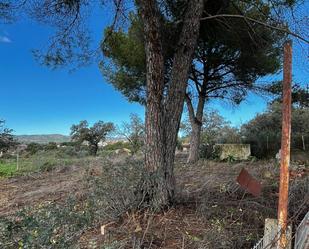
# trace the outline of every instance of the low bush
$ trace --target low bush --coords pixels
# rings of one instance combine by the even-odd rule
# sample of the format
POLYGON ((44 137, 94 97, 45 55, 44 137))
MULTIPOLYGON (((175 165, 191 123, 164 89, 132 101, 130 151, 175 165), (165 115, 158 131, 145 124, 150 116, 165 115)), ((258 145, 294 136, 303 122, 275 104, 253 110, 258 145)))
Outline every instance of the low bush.
POLYGON ((71 146, 64 146, 66 147, 62 147, 58 148, 56 155, 59 158, 68 158, 72 157, 77 158, 81 158, 86 157, 90 155, 88 150, 87 149, 87 148, 80 147, 80 148, 75 147, 71 146))
POLYGON ((55 169, 57 165, 55 162, 47 161, 39 165, 39 171, 43 172, 47 172, 51 171, 55 169))
MULTIPOLYGON (((98 167, 98 171, 94 170, 89 170, 87 176, 86 184, 87 190, 87 194, 79 196, 79 198, 72 196, 65 201, 65 203, 59 204, 49 202, 28 208, 24 209, 12 216, 7 218, 0 218, 0 248, 64 248, 76 248, 80 236, 87 229, 96 227, 104 221, 117 218, 123 214, 133 206, 134 191, 134 187, 140 176, 140 164, 129 160, 120 164, 111 165, 111 162, 105 161, 100 161, 101 167, 98 167)), ((116 248, 117 243, 111 243, 102 248, 116 248)))
POLYGON ((120 141, 118 142, 106 145, 103 149, 106 150, 114 150, 121 149, 125 148, 130 149, 131 145, 127 142, 124 142, 120 141))
POLYGON ((74 199, 69 199, 64 205, 60 205, 53 203, 48 203, 42 206, 24 209, 18 213, 16 215, 15 219, 1 219, 0 223, 0 247, 3 248, 70 248, 75 241, 86 228, 90 225, 93 220, 93 216, 91 210, 80 208, 76 200, 74 199))
POLYGON ((44 150, 57 150, 58 146, 57 148, 57 143, 53 142, 49 142, 49 143, 43 146, 44 150))
POLYGON ((101 217, 113 219, 118 217, 126 211, 130 209, 134 206, 134 191, 141 174, 142 163, 131 159, 128 159, 120 163, 115 163, 105 160, 102 164, 101 173, 92 174, 88 177, 87 182, 89 191, 88 199, 94 208, 97 217, 101 217), (103 205, 106 208, 102 208, 103 205))
POLYGON ((38 152, 38 151, 43 150, 43 146, 41 144, 35 143, 31 143, 27 145, 26 152, 27 152, 31 155, 33 155, 38 152))

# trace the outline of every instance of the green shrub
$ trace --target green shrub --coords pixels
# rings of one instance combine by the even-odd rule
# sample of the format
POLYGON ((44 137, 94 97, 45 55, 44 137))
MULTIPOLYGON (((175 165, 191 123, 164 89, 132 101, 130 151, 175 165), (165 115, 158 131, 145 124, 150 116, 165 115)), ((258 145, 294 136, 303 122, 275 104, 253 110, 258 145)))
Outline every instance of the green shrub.
POLYGON ((56 166, 57 166, 55 162, 52 162, 48 161, 46 162, 45 162, 40 165, 39 166, 39 171, 46 172, 52 171, 52 170, 56 168, 56 166))
POLYGON ((59 145, 63 146, 74 147, 78 146, 78 143, 73 141, 69 141, 71 142, 64 142, 59 145))
POLYGON ((128 142, 124 142, 120 141, 112 144, 109 144, 105 146, 104 145, 104 150, 114 150, 121 149, 125 148, 130 149, 130 144, 128 142))
POLYGON ((199 154, 201 159, 205 158, 208 159, 212 158, 213 159, 217 156, 215 155, 217 154, 213 153, 213 145, 210 145, 206 143, 202 143, 199 148, 199 154))
POLYGON ((53 142, 50 142, 43 147, 45 151, 46 150, 57 150, 58 146, 57 148, 57 143, 53 142))
POLYGON ((59 158, 81 158, 86 157, 90 155, 88 149, 86 149, 82 147, 79 148, 71 146, 64 146, 66 147, 62 147, 58 148, 56 156, 59 158))
MULTIPOLYGON (((268 106, 267 110, 263 113, 259 114, 254 118, 247 123, 241 126, 241 134, 243 138, 243 143, 251 143, 251 153, 258 158, 274 157, 279 150, 281 146, 281 136, 282 116, 281 103, 275 102, 268 106)), ((303 141, 306 148, 309 148, 309 108, 301 108, 296 106, 292 106, 292 111, 291 124, 292 128, 291 133, 291 149, 293 150, 298 149, 303 150, 303 141)))
POLYGON ((41 144, 35 143, 31 143, 27 145, 26 152, 27 152, 31 155, 33 155, 38 152, 38 151, 43 150, 43 146, 41 144))
POLYGON ((236 160, 234 156, 232 155, 228 155, 227 160, 226 158, 227 162, 231 163, 236 162, 236 160))
POLYGON ((142 171, 142 163, 135 160, 128 159, 123 162, 114 164, 111 168, 112 163, 106 160, 102 164, 102 174, 95 176, 91 176, 87 179, 89 192, 88 199, 94 208, 97 217, 101 217, 116 218, 132 207, 135 197, 134 192, 142 171))

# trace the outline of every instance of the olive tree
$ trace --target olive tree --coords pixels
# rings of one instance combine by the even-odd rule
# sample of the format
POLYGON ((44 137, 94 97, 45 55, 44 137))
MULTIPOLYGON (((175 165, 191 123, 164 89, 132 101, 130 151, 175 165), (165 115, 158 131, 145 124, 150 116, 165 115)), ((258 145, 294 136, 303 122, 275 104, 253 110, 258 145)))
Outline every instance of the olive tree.
MULTIPOLYGON (((180 123, 193 56, 200 33, 201 22, 218 19, 220 23, 224 22, 228 26, 231 19, 239 19, 246 23, 256 23, 271 29, 275 29, 302 38, 288 29, 281 20, 272 15, 276 22, 269 24, 259 16, 255 18, 242 13, 221 13, 221 9, 233 1, 223 0, 166 0, 162 1, 154 0, 135 0, 133 9, 142 20, 142 32, 144 52, 145 76, 145 104, 146 108, 145 119, 145 150, 144 173, 136 192, 138 207, 142 206, 153 207, 160 209, 168 206, 173 203, 175 195, 174 157, 180 123), (204 10, 210 5, 219 5, 218 11, 213 15, 204 10), (168 44, 173 45, 170 50, 168 44)), ((104 4, 108 12, 114 11, 114 19, 109 28, 114 31, 120 18, 128 14, 126 10, 131 9, 126 3, 132 5, 132 1, 118 0, 112 1, 114 5, 101 0, 94 1, 78 0, 0 0, 0 19, 8 19, 12 11, 21 10, 39 22, 50 25, 57 32, 49 41, 49 45, 44 51, 35 51, 36 58, 43 64, 52 67, 57 67, 74 64, 83 65, 93 61, 97 51, 92 51, 90 46, 91 34, 87 31, 86 18, 91 15, 91 11, 104 4)), ((281 1, 274 1, 267 7, 273 9, 272 13, 277 14, 276 9, 292 6, 297 1, 283 0, 281 1)), ((250 9, 255 5, 257 1, 242 1, 250 9)), ((103 42, 107 39, 111 32, 107 32, 103 42)), ((230 26, 232 30, 236 26, 230 26)))
POLYGON ((91 155, 96 155, 99 147, 99 143, 104 141, 106 140, 106 136, 110 133, 115 130, 114 124, 110 122, 106 123, 105 124, 102 120, 97 122, 92 126, 90 128, 88 123, 85 119, 84 121, 80 121, 80 123, 76 125, 72 125, 71 130, 71 139, 79 145, 85 142, 86 142, 89 147, 89 152, 90 150, 91 155))
POLYGON ((145 132, 145 125, 142 119, 136 114, 132 113, 131 115, 130 113, 130 122, 124 122, 118 132, 120 136, 121 136, 125 137, 128 141, 130 145, 131 151, 134 154, 140 150, 144 146, 145 132))
POLYGON ((6 127, 5 125, 5 121, 0 119, 0 153, 6 152, 7 151, 15 146, 16 146, 17 142, 12 134, 13 130, 6 127))

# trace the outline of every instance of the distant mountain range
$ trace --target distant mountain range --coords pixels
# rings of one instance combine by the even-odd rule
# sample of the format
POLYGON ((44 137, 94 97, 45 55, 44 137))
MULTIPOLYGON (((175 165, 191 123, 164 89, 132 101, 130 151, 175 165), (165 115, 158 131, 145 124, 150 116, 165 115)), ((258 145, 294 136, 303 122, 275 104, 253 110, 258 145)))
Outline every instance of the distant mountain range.
POLYGON ((17 135, 15 136, 17 140, 21 143, 27 143, 25 144, 31 143, 35 143, 46 144, 50 142, 61 143, 70 141, 70 136, 63 135, 59 134, 44 134, 40 135, 17 135))
MULTIPOLYGON (((39 135, 15 135, 15 138, 21 143, 30 144, 28 143, 33 143, 46 144, 50 142, 60 143, 67 142, 71 141, 71 137, 69 136, 64 135, 60 134, 43 134, 39 135)), ((109 137, 105 140, 108 142, 127 141, 125 138, 121 137, 109 137)))

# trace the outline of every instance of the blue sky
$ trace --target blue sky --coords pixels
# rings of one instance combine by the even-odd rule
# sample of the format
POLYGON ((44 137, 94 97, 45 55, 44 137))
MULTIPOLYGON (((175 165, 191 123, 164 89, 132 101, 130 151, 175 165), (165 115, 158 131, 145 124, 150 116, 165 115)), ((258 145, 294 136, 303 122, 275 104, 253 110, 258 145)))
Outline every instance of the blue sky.
MULTIPOLYGON (((98 120, 111 121, 118 124, 129 119, 129 115, 133 112, 143 116, 145 111, 140 105, 127 102, 125 98, 103 79, 97 65, 88 66, 71 73, 67 69, 53 70, 39 65, 34 59, 31 53, 32 49, 44 47, 51 31, 48 27, 41 26, 27 19, 23 19, 14 24, 0 26, 0 117, 6 120, 8 127, 13 128, 16 134, 49 134, 54 133, 69 134, 71 125, 85 119, 92 123, 98 120)), ((244 123, 266 108, 266 100, 256 96, 249 95, 248 99, 239 106, 235 108, 221 102, 214 102, 210 106, 219 110, 219 112, 236 126, 244 123)), ((308 84, 309 72, 305 62, 308 47, 300 47, 298 43, 294 43, 294 52, 293 75, 296 82, 308 84)), ((96 42, 100 41, 104 26, 110 21, 110 16, 98 12, 92 16, 90 25, 96 42)), ((269 77, 265 80, 270 80, 274 78, 281 78, 281 73, 277 76, 269 77)))

